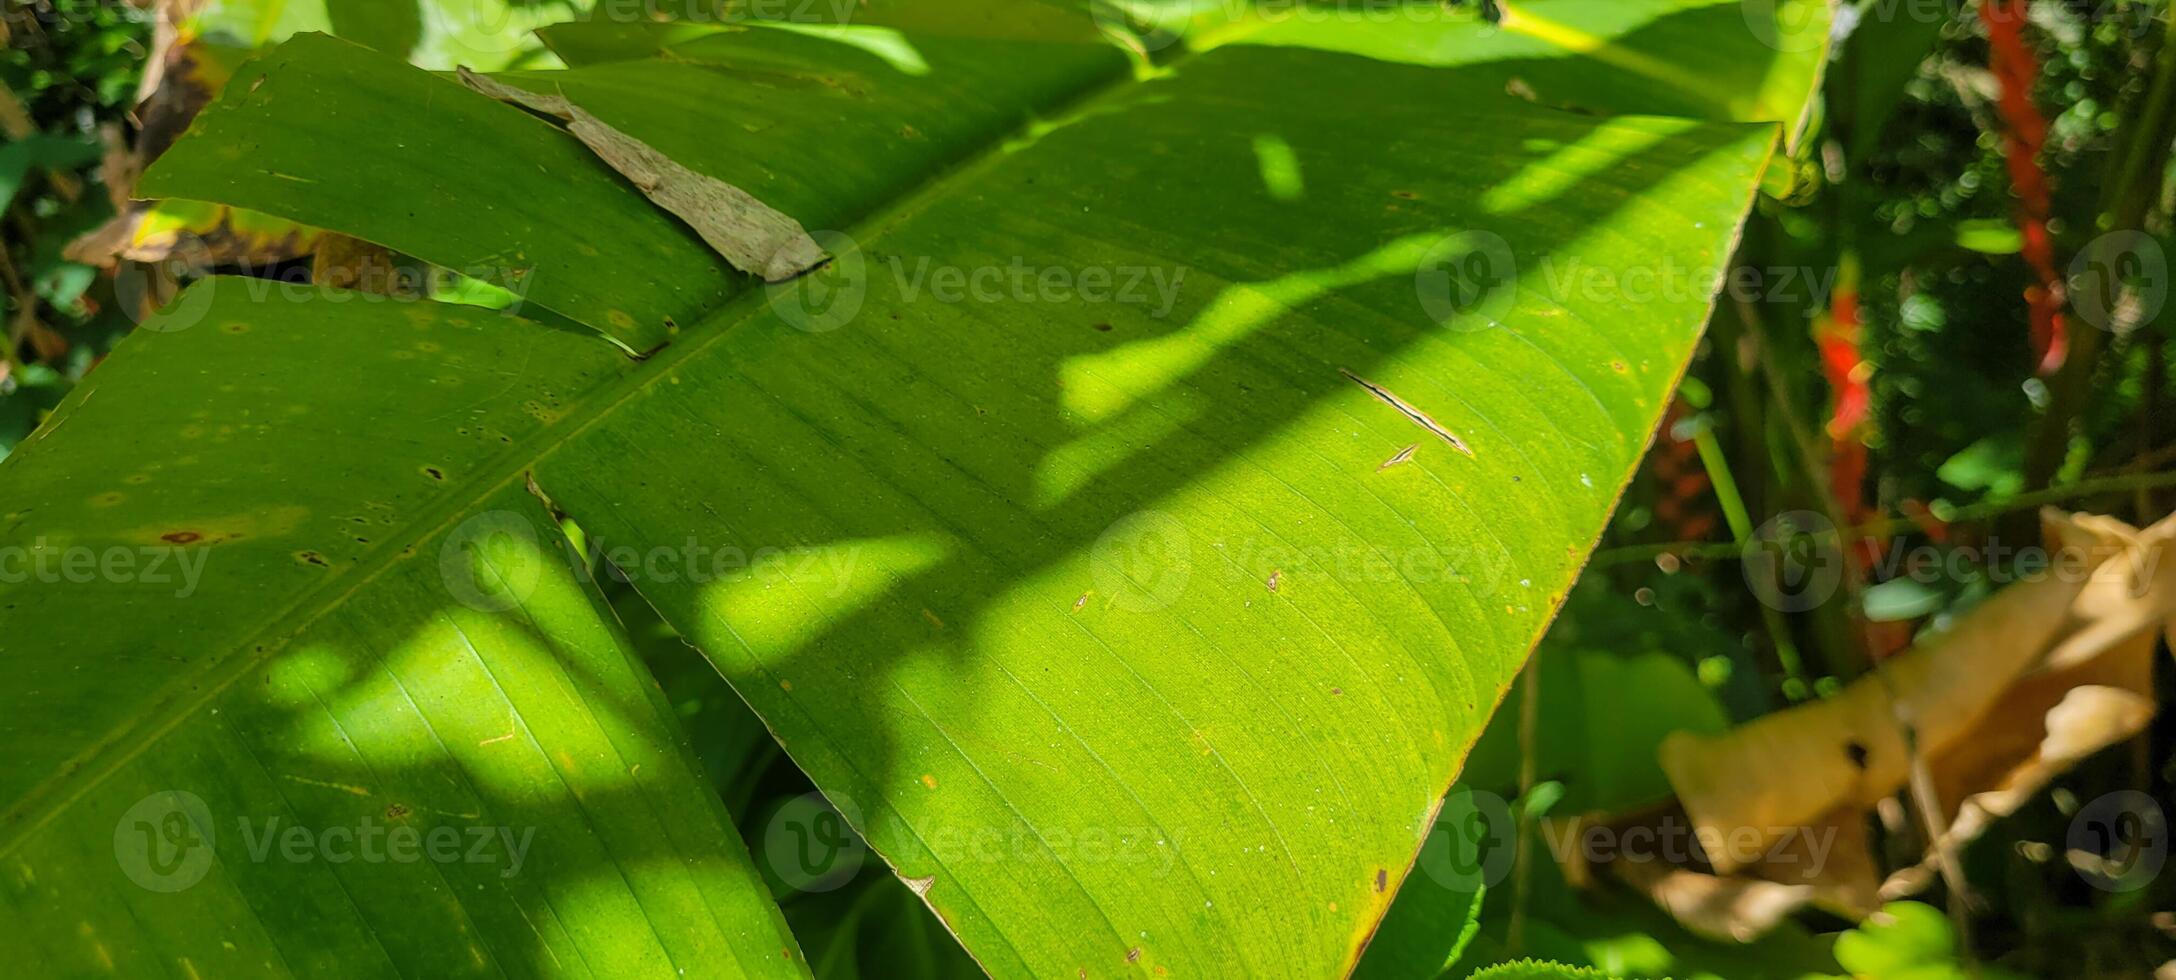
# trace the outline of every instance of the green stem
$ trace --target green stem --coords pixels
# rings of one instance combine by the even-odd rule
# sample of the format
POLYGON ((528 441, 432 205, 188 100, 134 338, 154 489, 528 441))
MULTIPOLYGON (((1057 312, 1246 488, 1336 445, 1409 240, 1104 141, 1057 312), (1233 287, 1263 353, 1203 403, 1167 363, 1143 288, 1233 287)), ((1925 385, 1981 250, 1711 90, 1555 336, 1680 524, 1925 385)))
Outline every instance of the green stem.
MULTIPOLYGON (((1693 440, 1732 533, 1734 550, 1742 550, 1754 533, 1752 522, 1727 461, 1711 428, 1705 425, 1697 427, 1693 440)), ((1805 677, 1803 658, 1791 634, 1789 624, 1777 609, 1765 602, 1759 604, 1765 629, 1769 634, 1785 677, 1783 691, 1790 701, 1802 700, 1811 690, 1805 677)))

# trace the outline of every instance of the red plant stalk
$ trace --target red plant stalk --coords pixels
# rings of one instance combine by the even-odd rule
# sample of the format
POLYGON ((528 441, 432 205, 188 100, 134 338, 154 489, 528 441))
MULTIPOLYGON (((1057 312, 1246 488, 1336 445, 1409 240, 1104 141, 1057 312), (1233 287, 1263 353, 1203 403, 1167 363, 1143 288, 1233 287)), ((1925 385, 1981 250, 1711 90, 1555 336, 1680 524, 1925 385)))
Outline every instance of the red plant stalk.
POLYGON ((1991 51, 1990 68, 1999 85, 1998 109, 2005 123, 2003 145, 2006 169, 2019 200, 2017 221, 2022 241, 2022 254, 2038 279, 2024 291, 2030 314, 2033 346, 2039 357, 2037 374, 2047 377, 2063 364, 2067 349, 2063 283, 2057 271, 2048 226, 2051 203, 2048 177, 2038 160, 2047 138, 2048 124, 2031 98, 2038 72, 2035 54, 2023 36, 2029 0, 1983 0, 1978 12, 1988 31, 1991 51))
MULTIPOLYGON (((1833 401, 1824 429, 1830 441, 1829 476, 1832 495, 1839 510, 1838 519, 1853 528, 1871 524, 1877 512, 1864 493, 1870 458, 1865 435, 1871 420, 1871 378, 1874 366, 1863 357, 1858 267, 1854 256, 1846 255, 1826 312, 1815 323, 1813 335, 1833 401)), ((1868 656, 1880 661, 1909 645, 1912 632, 1909 622, 1874 623, 1857 614, 1853 617, 1862 634, 1868 656)), ((1848 549, 1850 579, 1855 590, 1869 579, 1890 539, 1885 531, 1875 530, 1842 542, 1848 549)))
MULTIPOLYGON (((1870 460, 1863 433, 1872 416, 1870 383, 1873 367, 1862 355, 1858 275, 1855 261, 1846 256, 1826 312, 1816 321, 1813 332, 1824 376, 1832 393, 1832 406, 1824 428, 1830 442, 1829 475, 1831 493, 1841 511, 1838 518, 1852 525, 1865 524, 1873 513, 1863 491, 1870 460)), ((1858 569, 1869 568, 1882 543, 1871 537, 1853 544, 1858 569)))

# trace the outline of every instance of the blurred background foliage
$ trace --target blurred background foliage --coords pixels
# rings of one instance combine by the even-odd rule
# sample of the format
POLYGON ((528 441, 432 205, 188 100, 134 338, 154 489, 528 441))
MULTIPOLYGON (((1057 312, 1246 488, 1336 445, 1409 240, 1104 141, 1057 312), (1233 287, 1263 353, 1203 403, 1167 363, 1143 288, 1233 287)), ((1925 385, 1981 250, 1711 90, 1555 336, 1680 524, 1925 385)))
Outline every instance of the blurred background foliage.
MULTIPOLYGON (((1845 4, 1814 127, 1768 183, 1692 374, 1586 576, 1470 762, 1460 790, 1507 802, 1499 810, 1450 804, 1431 844, 1488 873, 1485 892, 1414 874, 1362 971, 1405 976, 1415 968, 1391 957, 1411 939, 1423 969, 1456 974, 1531 955, 1627 976, 2149 976, 2176 959, 2176 875, 2127 892, 2090 887, 2064 841, 2084 802, 2123 788, 2176 800, 2176 726, 2161 718, 2133 739, 2087 758, 1959 853, 1960 891, 1947 878, 1861 922, 1805 907, 1751 943, 1698 935, 1632 890, 1578 885, 1539 844, 1547 817, 1645 807, 1671 795, 1655 749, 1670 730, 1713 732, 1835 693, 1969 610, 2004 578, 1987 542, 2037 543, 2033 510, 2044 503, 2149 524, 2176 502, 2176 374, 2167 312, 2172 74, 2169 4, 2139 0, 1869 0, 1845 4), (1839 599, 1797 611, 1766 604, 1742 556, 1774 516, 1788 512, 1826 522, 1848 567, 1839 599), (1866 557, 1907 546, 1963 557, 1935 581, 1896 575, 1866 557), (1989 11, 2030 11, 2007 35, 1989 11)), ((0 65, 0 268, 7 294, 0 392, 2 456, 177 282, 213 270, 307 278, 328 247, 313 230, 219 209, 129 202, 130 175, 174 137, 241 59, 299 30, 328 30, 435 69, 553 66, 527 29, 579 14, 587 0, 141 0, 9 0, 0 65)), ((813 790, 728 687, 624 587, 614 602, 641 643, 762 866, 775 815, 813 790)), ((873 860, 810 889, 806 877, 772 883, 818 975, 963 976, 976 969, 900 881, 873 860)), ((1918 855, 1909 817, 1880 828, 1894 854, 1918 855)), ((2164 651, 2155 696, 2169 693, 2164 651)))

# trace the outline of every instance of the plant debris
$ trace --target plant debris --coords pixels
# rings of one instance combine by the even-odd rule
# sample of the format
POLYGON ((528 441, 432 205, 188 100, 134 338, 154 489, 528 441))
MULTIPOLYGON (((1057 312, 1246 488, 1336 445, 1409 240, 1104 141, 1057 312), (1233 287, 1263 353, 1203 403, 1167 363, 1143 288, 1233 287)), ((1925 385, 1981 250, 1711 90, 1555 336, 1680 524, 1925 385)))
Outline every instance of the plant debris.
POLYGON ((655 204, 684 221, 714 250, 736 268, 775 283, 791 279, 826 261, 829 257, 797 220, 772 208, 740 188, 685 167, 646 144, 606 124, 561 95, 542 94, 506 84, 463 68, 456 73, 464 85, 486 96, 562 120, 572 134, 615 171, 622 175, 655 204))

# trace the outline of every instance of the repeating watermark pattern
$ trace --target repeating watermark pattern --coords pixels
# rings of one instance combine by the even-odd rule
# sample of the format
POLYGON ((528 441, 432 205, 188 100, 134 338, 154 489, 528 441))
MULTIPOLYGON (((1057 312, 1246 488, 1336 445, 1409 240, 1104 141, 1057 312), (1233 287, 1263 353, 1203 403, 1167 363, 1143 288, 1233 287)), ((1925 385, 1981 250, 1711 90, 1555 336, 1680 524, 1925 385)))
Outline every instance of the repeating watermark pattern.
MULTIPOLYGON (((2012 546, 1993 536, 1983 543, 1951 545, 1911 544, 1899 536, 1868 557, 1865 573, 1873 581, 1909 580, 1923 584, 1983 580, 1998 586, 2047 580, 2081 582, 2112 559, 2127 563, 2126 570, 2141 589, 2152 580, 2163 554, 2157 549, 2133 549, 2114 544, 2080 547, 2012 546)), ((1842 535, 1831 521, 1816 512, 1795 511, 1777 515, 1758 528, 1739 552, 1746 584, 1760 601, 1782 612, 1803 612, 1818 607, 1837 595, 1848 560, 1842 535)))
POLYGON ((187 791, 171 790, 147 795, 125 811, 113 829, 114 854, 119 867, 130 880, 148 890, 165 893, 181 892, 201 881, 215 863, 217 834, 209 807, 201 797, 187 791))
POLYGON ((1718 827, 1701 825, 1672 816, 1653 823, 1619 827, 1597 824, 1543 824, 1542 836, 1553 857, 1561 864, 1579 860, 1589 864, 1658 862, 1679 867, 1725 864, 1736 867, 1760 866, 1764 877, 1787 882, 1794 874, 1804 881, 1819 879, 1833 851, 1839 829, 1835 826, 1786 825, 1718 827))
POLYGON ((1086 865, 1121 865, 1142 868, 1148 876, 1158 879, 1168 876, 1177 863, 1185 837, 1183 829, 1164 830, 1150 826, 1043 826, 1032 830, 1021 824, 1008 829, 941 827, 929 832, 925 839, 934 858, 952 868, 965 864, 1053 864, 1075 867, 1086 865))
POLYGON ((1098 593, 1117 608, 1130 612, 1151 612, 1167 608, 1182 596, 1193 574, 1192 537, 1183 523, 1169 513, 1157 510, 1144 510, 1129 515, 1110 525, 1090 548, 1091 576, 1098 593))
POLYGON ((258 864, 276 860, 292 864, 411 864, 415 863, 493 865, 502 879, 520 874, 535 835, 535 827, 465 826, 440 825, 429 828, 382 822, 365 815, 352 825, 315 827, 289 822, 276 816, 257 821, 238 819, 239 838, 249 859, 258 864))
MULTIPOLYGON (((949 824, 923 830, 919 836, 937 863, 953 868, 976 864, 1084 866, 1091 864, 1136 866, 1155 879, 1168 876, 1176 866, 1185 837, 1183 831, 1146 826, 1052 825, 972 828, 949 824)), ((778 882, 802 892, 831 892, 848 884, 868 861, 869 847, 853 828, 860 814, 850 799, 811 792, 783 801, 765 822, 759 857, 778 882)))
POLYGON ((1275 593, 1317 576, 1343 584, 1428 586, 1443 583, 1458 584, 1474 595, 1491 596, 1504 589, 1514 570, 1511 554, 1502 550, 1470 549, 1451 544, 1388 548, 1354 536, 1301 544, 1264 534, 1196 541, 1196 535, 1173 514, 1151 508, 1127 515, 1105 529, 1088 551, 1095 596, 1126 612, 1153 612, 1173 606, 1196 581, 1275 593))
MULTIPOLYGON (((1833 853, 1838 830, 1835 826, 1710 827, 1674 815, 1655 822, 1618 826, 1594 822, 1536 821, 1533 838, 1559 865, 1657 862, 1680 867, 1712 866, 1721 858, 1735 866, 1760 865, 1766 875, 1818 879, 1833 853)), ((1460 788, 1448 796, 1417 862, 1423 874, 1444 888, 1468 892, 1502 883, 1513 869, 1519 832, 1515 804, 1496 793, 1460 788)))
POLYGON ((1805 510, 1782 513, 1764 523, 1748 538, 1741 555, 1741 568, 1746 584, 1761 602, 1782 612, 1802 612, 1814 609, 1829 600, 1842 582, 1846 559, 1838 543, 1835 526, 1823 515, 1805 510))
POLYGON ((1516 300, 1518 265, 1509 242, 1499 235, 1484 231, 1462 231, 1444 236, 1428 249, 1415 272, 1415 291, 1424 312, 1434 322, 1460 330, 1484 329, 1498 325, 1516 300))
POLYGON ((532 595, 542 576, 541 566, 527 557, 540 554, 537 531, 527 517, 512 511, 494 510, 476 514, 462 521, 442 541, 439 553, 441 580, 451 596, 463 605, 482 612, 503 612, 519 606, 532 595))
POLYGON ((580 550, 559 533, 541 534, 530 518, 512 510, 493 510, 471 515, 446 535, 438 549, 441 584, 458 603, 481 612, 505 612, 528 601, 542 581, 547 561, 562 562, 583 582, 611 579, 623 583, 674 583, 698 585, 745 580, 769 584, 789 581, 809 595, 836 599, 856 587, 864 549, 853 542, 815 549, 707 543, 691 534, 674 543, 637 547, 594 537, 580 550))
POLYGON ((288 302, 372 305, 435 302, 450 295, 489 293, 492 304, 465 306, 480 314, 519 315, 527 301, 536 269, 487 258, 458 268, 366 263, 340 286, 310 278, 254 276, 202 276, 211 263, 190 250, 178 247, 171 256, 153 263, 121 262, 115 271, 114 290, 120 310, 146 330, 172 333, 202 324, 218 296, 238 290, 255 303, 275 298, 288 302))
POLYGON ((535 837, 535 827, 437 825, 427 828, 363 816, 354 823, 319 827, 295 822, 281 816, 235 817, 229 847, 221 851, 218 824, 208 804, 199 795, 183 790, 166 790, 145 796, 121 815, 113 830, 114 855, 124 875, 144 889, 165 893, 182 892, 202 881, 219 860, 272 864, 461 864, 494 866, 502 879, 520 875, 535 837))
POLYGON ((852 322, 862 310, 875 276, 887 277, 891 293, 905 303, 1121 306, 1140 309, 1153 320, 1169 316, 1189 270, 1185 267, 1138 264, 1049 264, 1016 255, 1002 261, 973 264, 946 263, 933 256, 891 254, 872 259, 850 235, 835 231, 816 231, 810 235, 832 258, 821 267, 795 279, 765 285, 770 310, 794 327, 810 333, 829 332, 852 322))
POLYGON ((1446 234, 1430 247, 1416 267, 1414 287, 1421 309, 1430 321, 1459 332, 1499 328, 1520 297, 1530 291, 1552 305, 1628 307, 1656 304, 1703 304, 1718 296, 1749 304, 1790 304, 1813 308, 1829 302, 1841 273, 1836 266, 1738 265, 1719 270, 1690 265, 1670 256, 1623 264, 1595 264, 1573 256, 1544 255, 1524 266, 1505 237, 1482 229, 1446 234))
MULTIPOLYGON (((1739 0, 1745 26, 1761 44, 1782 53, 1801 54, 1814 51, 1828 39, 1832 32, 1840 35, 1859 14, 1859 10, 1846 4, 1838 14, 1836 26, 1825 26, 1820 22, 1826 0, 1739 0)), ((1948 0, 1874 0, 1875 4, 1913 4, 1936 8, 1943 7, 1948 0)), ((1945 21, 1950 14, 1944 9, 1940 15, 1945 21)))
POLYGON ((40 583, 45 585, 104 583, 171 586, 174 598, 187 598, 195 593, 209 557, 210 549, 183 545, 112 545, 101 547, 54 544, 41 535, 26 545, 0 545, 0 584, 40 583))
POLYGON ((674 22, 684 23, 735 24, 751 22, 847 25, 864 9, 861 0, 597 0, 585 10, 578 12, 573 19, 580 22, 637 23, 674 22))
POLYGON ((774 811, 765 826, 761 854, 776 878, 790 887, 805 892, 828 892, 843 886, 857 874, 867 857, 867 845, 854 830, 851 818, 860 816, 852 801, 842 796, 836 804, 820 792, 810 792, 787 800, 774 811))
POLYGON ((1423 874, 1443 887, 1464 893, 1501 883, 1514 867, 1518 829, 1509 803, 1498 793, 1457 789, 1447 796, 1436 823, 1422 847, 1417 862, 1423 874))
POLYGON ((2070 264, 2065 292, 2070 307, 2086 324, 2108 331, 2121 331, 2135 324, 2151 322, 2166 304, 2170 274, 2165 250, 2155 238, 2141 231, 2123 230, 2100 235, 2077 253, 2070 264))
POLYGON ((2137 891, 2155 880, 2167 860, 2170 830, 2165 811, 2152 796, 2132 789, 2104 794, 2079 809, 2073 817, 2066 838, 2066 858, 2090 884, 2101 889, 2118 892, 2137 891))
POLYGON ((944 304, 1012 302, 1026 304, 1114 304, 1144 307, 1151 318, 1162 319, 1170 313, 1187 270, 1183 267, 1136 265, 1030 266, 1022 256, 1013 256, 1005 265, 964 266, 934 263, 929 256, 918 256, 911 264, 896 254, 885 259, 903 300, 912 303, 924 297, 944 304))
POLYGON ((810 333, 830 332, 850 322, 860 313, 868 290, 867 260, 854 239, 842 232, 821 229, 810 236, 831 259, 817 268, 795 279, 765 285, 766 299, 771 310, 790 325, 810 333))
POLYGON ((1497 0, 1451 0, 1435 3, 1417 3, 1412 0, 1350 0, 1327 4, 1314 0, 1091 0, 1089 10, 1103 32, 1151 55, 1163 51, 1185 39, 1195 24, 1219 25, 1248 20, 1269 24, 1296 23, 1306 25, 1353 24, 1396 25, 1421 25, 1463 21, 1475 26, 1477 36, 1484 37, 1494 34, 1498 16, 1497 0))

